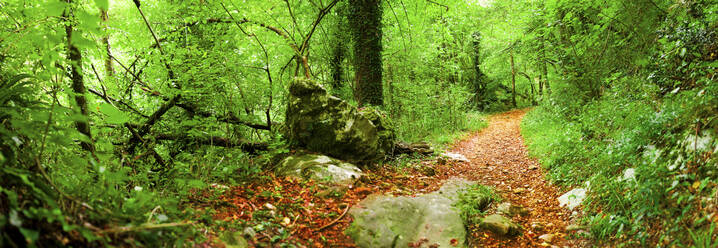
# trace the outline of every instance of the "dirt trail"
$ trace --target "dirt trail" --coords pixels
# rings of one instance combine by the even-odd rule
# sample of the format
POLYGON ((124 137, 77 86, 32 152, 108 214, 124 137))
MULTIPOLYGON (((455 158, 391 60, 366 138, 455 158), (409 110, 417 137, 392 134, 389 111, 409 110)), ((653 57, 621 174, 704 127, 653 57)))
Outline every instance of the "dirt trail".
POLYGON ((570 213, 567 209, 560 207, 557 199, 561 192, 546 180, 543 170, 536 160, 528 156, 528 152, 520 132, 520 123, 527 110, 516 110, 489 116, 488 127, 478 133, 454 145, 450 151, 465 155, 471 162, 455 169, 454 173, 481 184, 494 187, 501 195, 507 201, 524 206, 530 212, 528 216, 513 218, 525 228, 522 236, 509 239, 501 238, 482 230, 471 230, 472 246, 485 247, 542 247, 537 237, 543 234, 556 234, 556 239, 551 243, 560 247, 565 246, 575 246, 564 239, 564 230, 569 223, 570 213), (531 227, 533 223, 537 223, 544 228, 531 227))
MULTIPOLYGON (((570 213, 567 209, 559 207, 557 199, 561 192, 546 180, 543 171, 537 161, 528 157, 528 153, 520 133, 520 122, 527 110, 516 110, 489 116, 489 125, 481 131, 468 136, 454 145, 449 151, 466 156, 471 162, 450 161, 446 163, 439 163, 435 160, 425 160, 402 169, 385 166, 370 171, 341 197, 321 196, 320 191, 326 190, 312 182, 299 182, 290 178, 277 178, 271 173, 263 180, 231 188, 217 199, 204 203, 202 207, 216 209, 215 218, 229 221, 238 220, 250 221, 256 217, 286 227, 291 235, 281 242, 295 243, 300 247, 356 247, 353 241, 344 232, 352 221, 351 216, 341 214, 370 194, 409 195, 414 196, 436 191, 446 179, 457 177, 465 178, 495 188, 504 200, 525 207, 530 213, 526 216, 513 217, 513 221, 523 226, 523 235, 511 238, 503 238, 475 227, 470 227, 469 247, 543 247, 538 237, 543 234, 553 234, 557 237, 550 243, 559 247, 586 247, 585 243, 565 239, 565 228, 569 223, 570 213), (288 225, 281 216, 292 217, 288 225), (267 211, 276 212, 276 217, 267 216, 267 211), (544 228, 536 228, 533 223, 538 223, 544 228)), ((260 247, 272 247, 270 239, 281 233, 277 228, 258 230, 255 240, 250 240, 250 245, 260 247)))

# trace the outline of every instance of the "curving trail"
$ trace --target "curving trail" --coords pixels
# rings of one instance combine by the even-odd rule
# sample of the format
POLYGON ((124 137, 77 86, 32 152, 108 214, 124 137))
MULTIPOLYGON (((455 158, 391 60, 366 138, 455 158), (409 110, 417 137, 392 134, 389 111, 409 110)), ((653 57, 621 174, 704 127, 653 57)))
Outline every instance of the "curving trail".
MULTIPOLYGON (((295 216, 288 224, 283 219, 267 218, 285 227, 292 235, 282 242, 294 243, 299 247, 356 247, 353 240, 344 233, 352 221, 352 217, 343 215, 347 209, 373 193, 414 196, 435 191, 448 179, 459 177, 494 187, 504 200, 522 206, 529 211, 529 215, 513 217, 513 221, 523 227, 523 234, 517 237, 504 238, 473 226, 469 227, 468 247, 545 247, 538 237, 544 234, 551 234, 555 236, 548 247, 590 247, 585 240, 567 239, 566 228, 570 223, 572 212, 559 206, 557 199, 562 192, 547 181, 539 163, 529 156, 520 133, 520 122, 527 110, 515 110, 493 115, 488 118, 489 126, 454 144, 450 151, 467 157, 470 162, 447 161, 439 164, 435 159, 421 161, 417 164, 401 169, 383 166, 370 171, 341 197, 323 197, 316 192, 324 190, 313 182, 299 183, 289 178, 268 177, 269 179, 231 188, 217 200, 208 202, 203 207, 213 207, 217 212, 215 219, 234 220, 252 220, 255 213, 269 205, 282 207, 276 210, 279 216, 295 216), (249 192, 274 192, 281 188, 279 196, 250 193, 249 192)), ((267 242, 278 233, 274 229, 261 231, 250 244, 262 247, 272 247, 267 242)))
POLYGON ((523 117, 528 110, 515 110, 490 116, 488 122, 488 127, 453 146, 451 151, 465 155, 471 162, 451 168, 452 173, 494 188, 499 192, 505 201, 524 206, 529 212, 528 216, 513 218, 515 222, 523 226, 524 230, 522 236, 511 238, 502 238, 480 229, 470 228, 470 247, 543 247, 538 237, 543 234, 554 234, 556 238, 550 243, 559 247, 568 246, 584 246, 572 241, 565 240, 565 228, 569 224, 571 212, 559 206, 557 199, 561 193, 558 188, 548 182, 540 165, 535 159, 529 157, 528 152, 520 132, 520 124, 523 117))

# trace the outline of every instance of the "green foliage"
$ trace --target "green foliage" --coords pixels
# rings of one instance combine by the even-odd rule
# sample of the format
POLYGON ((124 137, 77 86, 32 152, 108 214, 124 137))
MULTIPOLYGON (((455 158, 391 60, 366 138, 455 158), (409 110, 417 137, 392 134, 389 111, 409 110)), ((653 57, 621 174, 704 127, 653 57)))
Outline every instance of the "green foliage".
POLYGON ((477 224, 480 219, 485 213, 490 204, 502 201, 501 197, 495 193, 493 189, 487 186, 476 184, 474 184, 465 189, 458 192, 458 200, 454 206, 460 211, 460 214, 465 223, 473 224, 477 224))
POLYGON ((559 1, 546 3, 547 17, 559 20, 561 25, 551 26, 546 31, 553 33, 551 55, 555 57, 563 77, 555 85, 555 92, 538 108, 528 114, 522 126, 531 154, 539 158, 547 169, 552 180, 565 185, 577 185, 590 181, 590 191, 587 209, 592 232, 597 239, 622 242, 627 246, 701 246, 714 241, 712 214, 716 207, 713 201, 718 174, 714 165, 716 125, 716 86, 712 82, 715 71, 715 23, 709 22, 716 14, 701 10, 717 8, 715 3, 706 1, 691 1, 683 3, 671 3, 667 1, 609 1, 606 7, 603 2, 573 3, 559 1), (629 17, 640 10, 656 19, 629 17))
MULTIPOLYGON (((566 186, 591 182, 588 210, 594 236, 603 239, 630 239, 628 244, 714 246, 715 187, 718 180, 714 157, 718 122, 718 86, 714 83, 718 56, 716 26, 718 5, 713 1, 588 0, 584 1, 456 1, 252 1, 142 1, 139 11, 133 1, 83 0, 67 1, 51 0, 27 1, 11 0, 0 3, 0 164, 0 231, 0 246, 181 246, 183 241, 203 243, 196 230, 213 225, 212 212, 192 209, 192 200, 204 194, 214 195, 218 185, 233 185, 256 179, 291 148, 281 136, 286 108, 287 85, 298 75, 328 83, 335 95, 352 103, 368 101, 360 94, 363 75, 375 77, 373 104, 381 102, 392 120, 399 140, 448 143, 464 131, 478 130, 486 124, 480 111, 498 111, 508 109, 514 75, 519 106, 542 104, 528 115, 522 127, 533 155, 539 157, 552 180, 566 186), (176 223, 201 216, 191 227, 147 229, 148 225, 176 223), (73 65, 80 69, 85 93, 75 89, 68 75, 73 65), (81 51, 81 63, 68 57, 68 38, 81 51), (89 110, 81 115, 73 99, 84 93, 89 110), (73 123, 90 123, 92 140, 77 131, 73 123), (356 31, 363 27, 378 28, 373 36, 360 37, 356 31), (132 225, 130 231, 106 236, 102 231, 132 225), (630 169, 635 170, 635 179, 622 177, 630 169), (80 143, 91 144, 97 149, 81 149, 80 143), (357 65, 371 61, 367 71, 357 65), (358 54, 351 47, 370 49, 358 54), (661 226, 652 231, 645 223, 661 226)), ((464 207, 472 216, 480 209, 471 192, 464 195, 464 207)), ((271 239, 286 239, 286 231, 271 239)))

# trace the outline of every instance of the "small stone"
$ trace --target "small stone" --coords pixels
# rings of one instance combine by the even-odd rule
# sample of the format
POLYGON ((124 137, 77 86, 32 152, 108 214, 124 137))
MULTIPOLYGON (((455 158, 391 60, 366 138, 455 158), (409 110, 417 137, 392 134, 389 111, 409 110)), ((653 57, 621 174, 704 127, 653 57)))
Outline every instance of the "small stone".
POLYGON ((569 208, 571 210, 580 205, 586 197, 586 189, 580 188, 576 188, 564 194, 558 198, 559 204, 560 206, 569 208))
POLYGON ((441 157, 444 157, 450 160, 461 162, 470 162, 469 159, 464 156, 464 155, 457 153, 446 152, 446 153, 441 154, 441 157))
POLYGON ((435 176, 436 174, 436 170, 432 167, 428 166, 424 166, 422 170, 422 173, 427 176, 435 176))
POLYGON ((266 208, 270 210, 276 210, 276 207, 269 203, 266 203, 265 205, 265 209, 266 208))
POLYGON ((291 220, 287 217, 284 217, 281 224, 286 227, 287 226, 290 224, 291 224, 291 220))
POLYGON ((539 235, 538 239, 546 243, 550 243, 554 240, 555 236, 554 234, 544 234, 540 236, 539 235))
POLYGON ((507 202, 500 204, 497 209, 497 213, 498 212, 505 215, 509 217, 513 217, 517 215, 519 215, 523 216, 528 215, 529 212, 524 207, 517 205, 512 204, 508 202, 507 202))
POLYGON ((445 165, 447 162, 446 158, 442 157, 438 157, 437 159, 437 163, 440 165, 445 165))
POLYGON ((493 232, 500 235, 507 236, 515 236, 521 234, 521 228, 516 224, 512 222, 507 218, 498 214, 494 214, 486 217, 483 219, 480 225, 483 228, 493 232))
POLYGON ((544 224, 539 222, 534 222, 531 224, 531 228, 536 231, 540 231, 544 229, 544 224))
POLYGON ((256 234, 255 230, 251 227, 246 227, 243 231, 243 235, 246 237, 250 238, 254 238, 256 235, 256 234))
POLYGON ((529 170, 534 170, 538 169, 538 166, 534 165, 533 165, 529 167, 529 170))

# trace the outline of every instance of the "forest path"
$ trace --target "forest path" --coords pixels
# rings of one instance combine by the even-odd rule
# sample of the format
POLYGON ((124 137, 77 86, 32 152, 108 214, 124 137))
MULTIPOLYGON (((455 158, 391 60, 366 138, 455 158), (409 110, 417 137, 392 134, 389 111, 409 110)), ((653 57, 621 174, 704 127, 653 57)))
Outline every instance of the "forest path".
POLYGON ((555 238, 549 243, 560 247, 577 245, 565 240, 565 229, 569 224, 571 212, 565 208, 560 207, 557 199, 560 195, 560 190, 545 179, 545 174, 537 160, 529 157, 528 152, 520 132, 520 122, 528 110, 524 109, 495 114, 489 117, 487 127, 481 131, 455 144, 449 151, 462 154, 469 158, 470 162, 454 168, 453 173, 484 185, 494 187, 505 201, 522 206, 528 210, 529 215, 513 217, 513 221, 523 226, 523 235, 512 238, 504 238, 487 231, 471 227, 469 243, 471 247, 542 247, 542 242, 538 237, 544 234, 553 234, 555 238))
POLYGON ((270 173, 265 179, 230 188, 215 200, 207 201, 198 207, 212 208, 216 213, 213 218, 229 221, 241 220, 268 223, 274 227, 286 227, 286 232, 276 228, 265 227, 254 230, 256 234, 249 238, 250 247, 273 247, 272 238, 291 233, 286 239, 277 241, 296 244, 300 247, 356 247, 355 243, 345 232, 353 220, 351 214, 343 214, 371 194, 379 194, 397 196, 417 196, 437 191, 449 178, 463 178, 495 188, 505 201, 522 206, 528 211, 528 215, 513 217, 513 221, 523 227, 521 236, 505 238, 474 226, 469 226, 468 247, 544 247, 538 236, 551 233, 556 237, 549 243, 559 247, 588 247, 584 241, 566 240, 565 228, 570 224, 570 211, 559 206, 557 199, 560 193, 559 189, 545 180, 545 174, 536 160, 529 157, 520 132, 520 123, 527 110, 515 110, 488 116, 488 127, 467 136, 453 145, 449 151, 461 154, 468 158, 469 162, 450 160, 440 164, 435 158, 411 162, 403 167, 383 166, 365 172, 365 176, 344 194, 335 196, 324 193, 332 191, 313 182, 303 182, 290 178, 276 177, 270 173))

